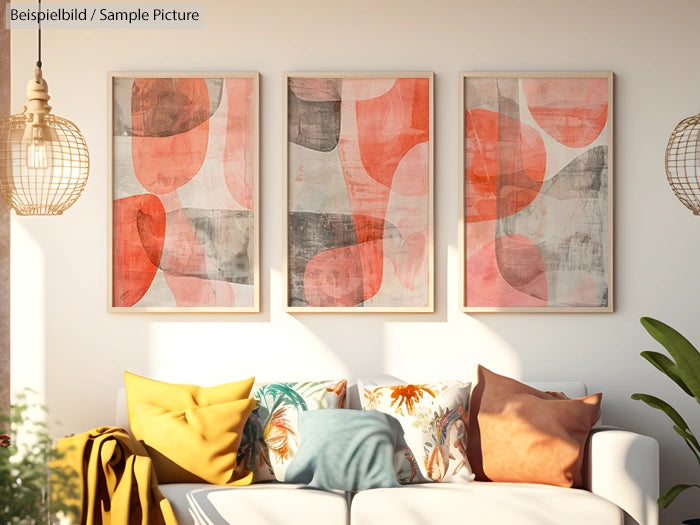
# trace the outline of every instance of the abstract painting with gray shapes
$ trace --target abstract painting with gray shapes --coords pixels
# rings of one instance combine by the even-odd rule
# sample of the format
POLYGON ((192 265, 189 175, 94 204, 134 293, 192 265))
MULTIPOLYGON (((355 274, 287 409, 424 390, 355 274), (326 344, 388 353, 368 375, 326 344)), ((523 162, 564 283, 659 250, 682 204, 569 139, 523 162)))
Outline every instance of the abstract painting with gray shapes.
POLYGON ((609 90, 609 78, 501 78, 465 77, 465 196, 465 273, 464 308, 521 307, 545 310, 552 307, 608 308, 611 303, 610 233, 609 228, 609 146, 611 134, 609 90))
POLYGON ((113 181, 112 306, 126 308, 170 308, 174 307, 250 309, 257 306, 257 290, 255 281, 255 193, 257 162, 257 77, 235 78, 113 78, 113 181))
POLYGON ((294 77, 288 79, 288 240, 287 307, 344 308, 432 309, 431 240, 431 75, 417 78, 350 78, 294 77))

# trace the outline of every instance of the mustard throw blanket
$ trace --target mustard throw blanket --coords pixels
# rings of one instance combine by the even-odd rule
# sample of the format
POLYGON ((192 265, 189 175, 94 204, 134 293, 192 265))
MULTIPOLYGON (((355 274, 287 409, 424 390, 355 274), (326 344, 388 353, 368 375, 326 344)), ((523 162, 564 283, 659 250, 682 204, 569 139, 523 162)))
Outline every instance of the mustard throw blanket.
POLYGON ((114 427, 100 427, 93 430, 59 440, 57 446, 60 458, 52 462, 52 467, 72 470, 79 477, 82 495, 80 524, 94 525, 178 525, 171 506, 159 490, 152 463, 143 446, 122 429, 114 427))

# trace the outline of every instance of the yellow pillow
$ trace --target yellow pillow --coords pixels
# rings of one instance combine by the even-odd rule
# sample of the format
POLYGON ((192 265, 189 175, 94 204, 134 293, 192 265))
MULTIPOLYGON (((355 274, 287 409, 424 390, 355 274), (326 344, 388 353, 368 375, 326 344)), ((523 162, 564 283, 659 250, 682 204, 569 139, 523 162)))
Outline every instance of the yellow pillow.
POLYGON ((125 372, 125 380, 130 428, 136 439, 142 442, 153 462, 159 483, 199 483, 204 482, 222 485, 246 485, 252 482, 252 472, 236 472, 236 457, 245 423, 256 404, 255 400, 249 397, 255 378, 211 387, 165 383, 125 372))

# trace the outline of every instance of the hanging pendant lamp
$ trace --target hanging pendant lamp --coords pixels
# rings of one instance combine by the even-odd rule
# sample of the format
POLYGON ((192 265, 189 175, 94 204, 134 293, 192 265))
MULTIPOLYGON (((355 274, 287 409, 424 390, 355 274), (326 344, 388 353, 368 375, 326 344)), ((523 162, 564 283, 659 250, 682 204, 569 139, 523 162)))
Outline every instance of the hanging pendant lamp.
POLYGON ((50 113, 48 86, 42 75, 41 48, 41 26, 39 22, 38 29, 38 57, 34 77, 27 85, 27 101, 23 112, 0 120, 0 192, 18 215, 60 215, 78 199, 86 184, 89 171, 89 155, 85 140, 77 126, 70 121, 50 113))
POLYGON ((665 163, 667 179, 677 198, 696 215, 700 215, 700 114, 682 120, 676 127, 672 133, 667 146, 665 158, 665 163))

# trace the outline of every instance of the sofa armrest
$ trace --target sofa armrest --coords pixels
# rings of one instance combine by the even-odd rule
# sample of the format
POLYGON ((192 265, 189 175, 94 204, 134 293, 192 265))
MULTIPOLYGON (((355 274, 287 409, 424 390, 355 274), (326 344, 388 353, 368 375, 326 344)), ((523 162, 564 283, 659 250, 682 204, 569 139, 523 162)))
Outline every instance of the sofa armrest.
POLYGON ((659 513, 656 501, 659 495, 659 450, 657 441, 650 437, 610 427, 593 428, 586 446, 584 473, 585 488, 617 505, 626 513, 625 524, 658 525, 659 513))

